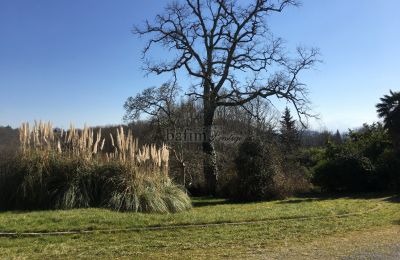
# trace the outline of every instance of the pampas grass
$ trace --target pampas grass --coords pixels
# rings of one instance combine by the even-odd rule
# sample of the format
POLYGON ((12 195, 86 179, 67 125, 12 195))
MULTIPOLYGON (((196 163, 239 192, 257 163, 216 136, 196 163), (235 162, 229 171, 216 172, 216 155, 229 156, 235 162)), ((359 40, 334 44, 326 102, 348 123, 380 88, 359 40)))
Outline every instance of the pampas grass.
POLYGON ((121 125, 118 129, 115 137, 110 133, 110 140, 114 151, 110 153, 106 153, 102 154, 102 152, 106 139, 102 137, 101 128, 95 133, 93 129, 89 128, 85 125, 82 130, 76 129, 72 123, 68 131, 61 130, 59 134, 55 134, 51 122, 46 123, 35 121, 34 127, 30 128, 29 123, 22 123, 20 129, 20 141, 21 151, 25 154, 34 151, 43 151, 48 152, 52 151, 69 156, 77 156, 89 160, 105 157, 107 161, 114 160, 118 160, 122 162, 126 162, 133 163, 140 167, 144 165, 152 170, 159 168, 166 174, 168 170, 169 154, 169 150, 167 146, 156 147, 156 145, 145 145, 141 147, 138 146, 138 141, 133 135, 130 129, 126 135, 124 129, 121 125))
POLYGON ((104 145, 106 138, 102 136, 101 129, 96 131, 86 126, 82 130, 77 129, 71 124, 68 130, 55 131, 50 123, 37 122, 32 126, 24 122, 20 128, 20 153, 0 167, 0 209, 64 209, 94 207, 105 207, 120 211, 149 212, 166 213, 186 210, 191 207, 191 202, 185 191, 173 183, 168 175, 169 151, 167 146, 145 145, 140 148, 130 129, 126 134, 123 127, 118 128, 115 136, 111 135, 108 137, 112 145, 113 152, 103 152, 104 145))
POLYGON ((107 180, 107 186, 113 187, 111 194, 107 203, 108 207, 121 211, 158 212, 156 213, 179 212, 191 208, 191 204, 190 199, 184 191, 173 183, 170 178, 164 175, 159 175, 156 179, 150 174, 142 174, 135 171, 139 170, 130 164, 118 164, 110 169, 118 169, 119 173, 117 174, 107 174, 113 176, 107 180))

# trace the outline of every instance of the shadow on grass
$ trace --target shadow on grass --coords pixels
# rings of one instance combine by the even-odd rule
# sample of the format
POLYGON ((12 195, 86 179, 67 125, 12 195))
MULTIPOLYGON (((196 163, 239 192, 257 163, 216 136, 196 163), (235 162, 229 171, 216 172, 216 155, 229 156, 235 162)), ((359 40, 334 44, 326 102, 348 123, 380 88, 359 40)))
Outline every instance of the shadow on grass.
MULTIPOLYGON (((204 197, 191 197, 193 207, 197 208, 198 207, 228 205, 243 204, 260 203, 268 201, 274 201, 279 204, 292 204, 308 202, 313 202, 330 200, 341 199, 382 199, 385 201, 393 203, 400 203, 400 195, 392 193, 326 193, 311 193, 307 194, 297 195, 294 199, 280 200, 263 200, 252 201, 240 200, 236 200, 224 198, 204 197)), ((0 209, 0 213, 5 213, 22 214, 36 212, 63 211, 65 210, 48 210, 44 209, 30 210, 8 210, 0 209)), ((95 208, 97 209, 106 210, 110 209, 104 208, 95 208)), ((399 224, 400 226, 400 219, 399 224)))
POLYGON ((400 197, 398 194, 390 193, 313 193, 309 194, 305 194, 297 196, 297 198, 280 201, 277 203, 284 204, 291 204, 307 202, 322 201, 328 200, 343 199, 363 199, 367 200, 372 199, 383 199, 386 201, 394 203, 400 203, 400 197))
POLYGON ((234 200, 223 198, 203 197, 192 197, 192 203, 193 207, 197 207, 214 206, 222 205, 237 204, 241 204, 246 203, 246 202, 234 200))
POLYGON ((295 198, 283 200, 275 199, 277 200, 262 200, 250 201, 244 200, 230 199, 207 197, 192 197, 192 205, 195 207, 213 206, 235 204, 239 204, 260 203, 268 201, 275 201, 279 204, 292 204, 308 202, 324 201, 328 200, 345 199, 382 199, 385 201, 395 203, 400 203, 400 197, 398 194, 390 193, 309 193, 307 194, 297 195, 295 198))
POLYGON ((244 204, 265 202, 266 201, 275 201, 279 204, 292 204, 308 202, 324 201, 328 200, 345 199, 363 199, 367 200, 372 199, 382 199, 385 201, 393 203, 400 203, 400 195, 392 193, 309 193, 307 194, 297 195, 294 199, 280 200, 248 201, 227 199, 222 198, 204 197, 192 197, 192 205, 195 207, 216 206, 221 205, 244 204))
MULTIPOLYGON (((384 200, 390 202, 395 203, 400 203, 400 195, 393 195, 393 196, 387 198, 384 200)), ((400 220, 399 223, 400 225, 400 220)))

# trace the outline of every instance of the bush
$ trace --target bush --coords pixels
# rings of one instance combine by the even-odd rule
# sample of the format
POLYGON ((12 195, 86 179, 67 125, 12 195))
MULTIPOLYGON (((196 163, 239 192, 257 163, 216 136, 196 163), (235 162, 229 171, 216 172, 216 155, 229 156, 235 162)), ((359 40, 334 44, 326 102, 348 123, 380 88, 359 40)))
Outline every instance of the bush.
POLYGON ((385 149, 383 153, 378 157, 376 164, 376 172, 374 178, 374 182, 380 190, 400 191, 400 154, 396 153, 395 149, 385 149))
POLYGON ((371 188, 371 177, 373 173, 373 166, 368 158, 352 155, 335 158, 332 160, 321 160, 314 169, 314 177, 313 181, 316 185, 321 186, 323 190, 332 191, 369 191, 371 188))
POLYGON ((306 169, 311 169, 315 166, 324 158, 325 154, 325 149, 321 148, 308 148, 306 149, 302 149, 299 153, 297 157, 298 162, 304 167, 308 168, 306 169))
POLYGON ((286 196, 290 196, 296 194, 303 194, 308 192, 312 189, 311 178, 311 173, 309 169, 301 164, 300 162, 296 161, 286 161, 283 163, 284 175, 283 182, 281 186, 283 191, 285 191, 286 196))
POLYGON ((247 200, 259 200, 284 197, 286 195, 283 186, 283 179, 284 177, 280 161, 278 159, 275 155, 273 145, 265 145, 259 140, 256 141, 252 139, 248 138, 241 145, 239 149, 239 154, 236 160, 236 164, 239 182, 239 193, 236 194, 237 198, 247 200))
POLYGON ((343 144, 337 145, 329 143, 326 149, 325 154, 318 164, 313 169, 314 175, 313 180, 314 184, 319 185, 323 190, 356 192, 361 191, 388 191, 399 190, 400 184, 400 166, 399 157, 394 150, 387 133, 380 123, 371 125, 366 125, 357 132, 350 131, 349 136, 343 144))

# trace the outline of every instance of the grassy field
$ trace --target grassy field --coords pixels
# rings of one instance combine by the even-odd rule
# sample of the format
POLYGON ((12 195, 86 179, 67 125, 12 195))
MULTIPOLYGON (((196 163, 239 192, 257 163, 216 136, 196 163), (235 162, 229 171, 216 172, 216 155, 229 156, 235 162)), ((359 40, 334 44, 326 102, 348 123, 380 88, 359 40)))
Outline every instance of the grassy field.
POLYGON ((160 230, 146 230, 130 232, 83 234, 60 236, 21 237, 0 237, 0 258, 95 258, 158 258, 162 257, 177 258, 238 258, 251 257, 258 258, 278 256, 277 253, 290 246, 298 245, 299 250, 304 245, 318 241, 327 241, 335 236, 339 237, 357 232, 368 232, 372 230, 392 230, 400 225, 400 204, 396 197, 384 196, 367 196, 353 197, 334 197, 296 198, 280 201, 240 204, 218 199, 193 199, 194 208, 188 212, 166 215, 131 213, 121 213, 100 209, 30 212, 0 212, 0 232, 39 232, 54 231, 141 228, 160 226, 174 226, 239 222, 266 221, 237 225, 220 225, 189 227, 177 227, 160 230), (340 216, 348 213, 357 215, 340 216))

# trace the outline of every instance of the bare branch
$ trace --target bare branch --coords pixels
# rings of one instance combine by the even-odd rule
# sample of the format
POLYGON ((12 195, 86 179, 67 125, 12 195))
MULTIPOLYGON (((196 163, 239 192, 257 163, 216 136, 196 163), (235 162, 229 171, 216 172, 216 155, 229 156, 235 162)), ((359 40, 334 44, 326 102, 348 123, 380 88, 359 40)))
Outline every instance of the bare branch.
POLYGON ((282 39, 273 37, 267 25, 268 14, 281 12, 290 6, 300 6, 299 2, 295 0, 253 0, 246 6, 234 0, 182 0, 173 2, 166 7, 164 14, 158 15, 153 23, 147 21, 143 28, 134 28, 133 32, 142 37, 150 37, 143 51, 144 59, 156 44, 168 50, 173 58, 163 62, 146 62, 146 68, 149 72, 158 74, 173 73, 183 69, 200 87, 186 94, 197 99, 202 99, 208 104, 204 107, 215 108, 219 106, 241 106, 257 98, 268 98, 273 96, 291 102, 296 109, 299 116, 309 116, 306 86, 299 81, 298 77, 300 73, 313 67, 318 60, 318 51, 313 49, 298 48, 296 53, 298 57, 294 59, 287 58, 282 39), (249 74, 263 74, 250 84, 240 79, 249 74))
POLYGON ((173 113, 173 108, 177 97, 180 90, 176 82, 168 82, 157 88, 155 87, 148 88, 144 90, 139 94, 134 97, 129 97, 125 103, 124 108, 126 111, 124 118, 125 121, 131 121, 138 120, 143 113, 150 116, 159 116, 163 115, 167 117, 167 118, 171 118, 171 114, 173 113))

